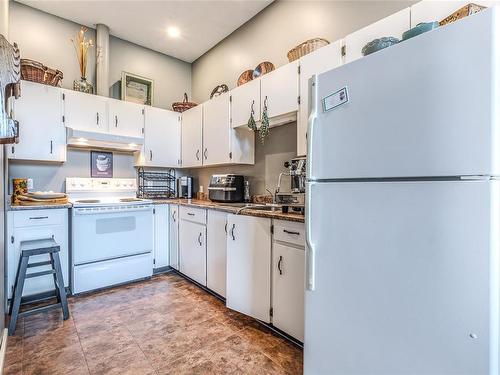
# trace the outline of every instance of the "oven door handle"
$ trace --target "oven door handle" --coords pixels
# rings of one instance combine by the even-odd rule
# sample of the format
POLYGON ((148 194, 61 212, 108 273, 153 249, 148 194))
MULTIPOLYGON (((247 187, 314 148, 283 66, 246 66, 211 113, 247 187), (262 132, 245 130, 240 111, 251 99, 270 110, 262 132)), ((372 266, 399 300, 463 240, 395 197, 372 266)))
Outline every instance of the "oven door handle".
POLYGON ((152 205, 148 205, 146 206, 141 206, 130 208, 123 209, 118 207, 114 208, 109 208, 103 209, 103 207, 74 207, 73 209, 74 215, 96 215, 111 214, 120 213, 124 214, 129 213, 143 212, 152 211, 152 205))

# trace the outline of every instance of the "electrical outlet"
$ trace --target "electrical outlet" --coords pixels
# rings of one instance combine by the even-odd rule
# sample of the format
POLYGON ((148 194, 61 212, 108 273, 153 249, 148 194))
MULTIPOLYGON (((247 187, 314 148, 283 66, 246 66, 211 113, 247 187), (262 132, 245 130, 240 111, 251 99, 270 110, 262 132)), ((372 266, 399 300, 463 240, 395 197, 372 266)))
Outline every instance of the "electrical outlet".
POLYGON ((28 191, 32 191, 33 189, 33 179, 29 178, 27 184, 28 191))

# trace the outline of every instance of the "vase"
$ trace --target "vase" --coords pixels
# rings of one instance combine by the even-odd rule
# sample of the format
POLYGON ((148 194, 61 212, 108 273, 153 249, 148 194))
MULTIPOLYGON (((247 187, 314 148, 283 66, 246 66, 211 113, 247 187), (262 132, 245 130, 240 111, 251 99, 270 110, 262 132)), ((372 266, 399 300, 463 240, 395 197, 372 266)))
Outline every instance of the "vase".
POLYGON ((79 80, 74 80, 73 85, 73 90, 86 93, 93 94, 93 86, 90 82, 89 83, 85 77, 83 77, 79 80))

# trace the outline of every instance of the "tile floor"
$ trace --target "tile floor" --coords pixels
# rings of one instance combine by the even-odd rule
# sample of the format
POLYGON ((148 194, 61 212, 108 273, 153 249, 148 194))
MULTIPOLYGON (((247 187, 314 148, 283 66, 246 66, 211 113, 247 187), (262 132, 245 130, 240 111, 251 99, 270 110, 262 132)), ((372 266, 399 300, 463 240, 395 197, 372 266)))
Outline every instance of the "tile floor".
POLYGON ((150 280, 85 296, 70 298, 71 318, 63 322, 61 312, 56 310, 20 319, 15 335, 9 338, 5 369, 5 375, 20 374, 118 374, 122 375, 165 374, 302 374, 302 350, 284 340, 254 320, 227 309, 222 302, 175 273, 170 273, 154 277, 150 280))

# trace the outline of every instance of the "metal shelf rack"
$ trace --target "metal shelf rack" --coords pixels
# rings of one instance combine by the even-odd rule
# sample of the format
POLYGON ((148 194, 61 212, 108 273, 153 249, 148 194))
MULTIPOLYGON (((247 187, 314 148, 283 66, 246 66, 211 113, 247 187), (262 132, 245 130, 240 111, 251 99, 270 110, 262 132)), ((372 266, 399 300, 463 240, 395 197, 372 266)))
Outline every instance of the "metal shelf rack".
POLYGON ((169 169, 168 172, 159 172, 147 171, 142 167, 138 169, 138 198, 157 199, 167 199, 176 197, 176 178, 174 169, 169 169))

